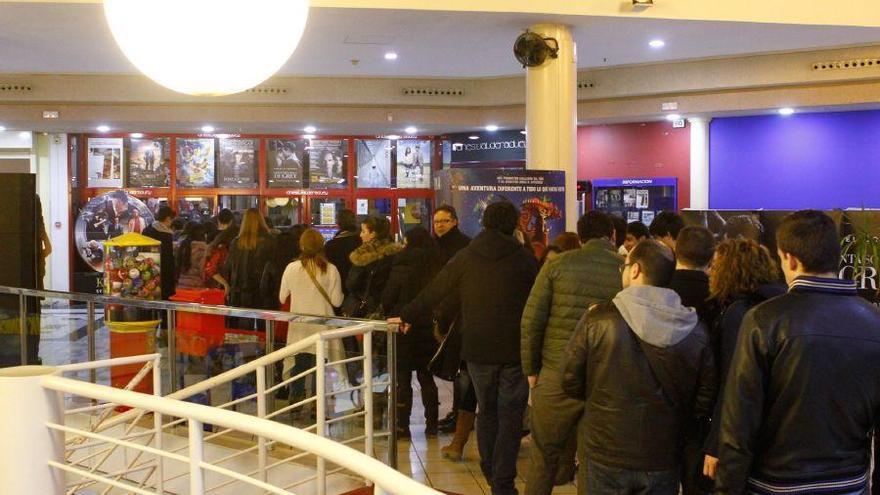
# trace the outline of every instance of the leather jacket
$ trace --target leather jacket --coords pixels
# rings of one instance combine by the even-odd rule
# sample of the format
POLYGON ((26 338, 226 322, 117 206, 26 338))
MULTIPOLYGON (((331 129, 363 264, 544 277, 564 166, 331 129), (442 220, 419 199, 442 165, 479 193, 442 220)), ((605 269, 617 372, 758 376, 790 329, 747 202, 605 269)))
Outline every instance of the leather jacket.
POLYGON ((613 302, 594 305, 581 319, 566 350, 563 371, 563 388, 568 396, 586 401, 584 414, 586 419, 582 433, 588 458, 602 465, 638 471, 672 470, 679 466, 684 433, 688 426, 709 415, 716 388, 714 360, 704 325, 694 320, 683 339, 671 345, 663 347, 641 342, 613 302))
MULTIPOLYGON (((795 280, 789 292, 756 306, 744 318, 725 387, 722 406, 716 494, 738 494, 745 492, 750 480, 778 485, 808 485, 861 476, 869 469, 871 440, 869 433, 875 426, 880 412, 880 310, 858 296, 853 283, 813 277, 795 280)), ((806 488, 799 493, 816 492, 806 488)))

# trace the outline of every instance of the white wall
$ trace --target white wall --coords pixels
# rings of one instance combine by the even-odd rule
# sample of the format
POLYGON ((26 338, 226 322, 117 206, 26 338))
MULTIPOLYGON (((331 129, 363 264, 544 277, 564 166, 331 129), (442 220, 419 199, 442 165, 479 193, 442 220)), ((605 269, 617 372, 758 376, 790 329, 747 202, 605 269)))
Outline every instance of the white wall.
POLYGON ((63 134, 38 134, 35 147, 37 176, 37 191, 41 199, 44 225, 49 235, 53 250, 47 261, 47 272, 44 281, 45 287, 50 290, 69 291, 70 254, 69 249, 70 243, 69 228, 70 216, 69 209, 67 136, 63 134))

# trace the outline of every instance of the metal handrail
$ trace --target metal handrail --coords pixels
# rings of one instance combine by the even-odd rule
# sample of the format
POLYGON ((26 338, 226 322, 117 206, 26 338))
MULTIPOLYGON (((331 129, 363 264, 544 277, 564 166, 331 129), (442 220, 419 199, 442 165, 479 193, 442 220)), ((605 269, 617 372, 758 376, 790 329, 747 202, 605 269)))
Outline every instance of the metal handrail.
MULTIPOLYGON (((191 495, 199 495, 204 492, 204 474, 206 470, 219 471, 206 463, 201 456, 202 425, 211 424, 279 442, 316 455, 320 461, 329 461, 374 482, 378 493, 388 494, 393 493, 412 495, 442 495, 437 491, 421 484, 368 456, 351 448, 307 432, 283 424, 230 411, 168 398, 148 395, 75 380, 53 375, 42 378, 42 387, 59 392, 73 394, 95 400, 126 405, 165 416, 187 418, 189 425, 188 431, 190 448, 189 458, 191 495)), ((64 469, 61 463, 49 461, 54 467, 64 469)), ((260 486, 260 480, 253 479, 254 486, 260 486)), ((48 425, 54 428, 61 425, 48 425)))

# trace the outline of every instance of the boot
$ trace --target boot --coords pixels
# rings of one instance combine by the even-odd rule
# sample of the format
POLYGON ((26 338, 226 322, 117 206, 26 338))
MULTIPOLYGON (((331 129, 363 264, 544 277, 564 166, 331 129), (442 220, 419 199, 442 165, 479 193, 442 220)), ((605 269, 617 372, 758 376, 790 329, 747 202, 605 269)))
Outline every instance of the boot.
POLYGON ((474 428, 475 418, 475 414, 469 411, 459 410, 457 415, 456 430, 452 440, 450 444, 441 448, 441 453, 444 458, 457 461, 461 461, 463 457, 463 451, 471 432, 474 428))

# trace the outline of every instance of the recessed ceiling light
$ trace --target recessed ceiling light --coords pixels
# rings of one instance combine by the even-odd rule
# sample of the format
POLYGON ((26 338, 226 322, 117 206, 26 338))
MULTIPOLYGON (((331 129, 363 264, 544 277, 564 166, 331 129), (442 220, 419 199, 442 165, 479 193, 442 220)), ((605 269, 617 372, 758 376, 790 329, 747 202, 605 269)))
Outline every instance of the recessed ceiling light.
POLYGON ((778 113, 783 116, 790 116, 794 114, 795 112, 794 108, 786 107, 778 110, 778 113))
POLYGON ((212 133, 216 130, 215 129, 213 126, 209 125, 204 125, 203 127, 202 125, 201 131, 204 133, 212 133))
POLYGON ((500 128, 496 125, 487 125, 485 128, 486 130, 490 132, 494 132, 498 130, 500 128))
POLYGON ((6 127, 2 126, 0 126, 0 132, 2 132, 6 131, 6 127))
POLYGON ((316 136, 312 134, 307 134, 302 136, 303 139, 311 140, 315 139, 316 136))
POLYGON ((522 133, 520 134, 527 135, 527 131, 525 130, 523 130, 519 132, 522 133))
POLYGON ((129 135, 131 138, 140 139, 138 138, 143 138, 144 135, 141 133, 133 133, 129 135))
POLYGON ((413 126, 410 126, 405 129, 405 131, 406 133, 412 135, 412 134, 416 134, 418 131, 418 129, 417 128, 413 126))
POLYGON ((395 141, 400 139, 400 137, 399 135, 395 135, 391 134, 393 135, 387 135, 386 138, 390 140, 395 141))
POLYGON ((667 115, 666 116, 666 120, 671 121, 676 121, 681 119, 682 118, 681 115, 677 114, 669 114, 667 115))
POLYGON ((20 131, 18 135, 20 139, 27 139, 31 137, 31 133, 26 131, 20 131))
POLYGON ((305 133, 312 134, 313 134, 317 131, 316 127, 312 126, 307 126, 303 129, 305 133))
POLYGON ((473 136, 469 136, 469 139, 473 140, 477 140, 481 138, 480 137, 476 135, 471 135, 473 136))
POLYGON ((384 56, 385 59, 390 61, 397 60, 399 55, 395 52, 386 52, 384 56))
POLYGON ((109 126, 105 125, 100 125, 95 129, 99 132, 104 133, 109 132, 110 128, 109 126))
POLYGON ((659 49, 664 47, 666 43, 662 40, 660 39, 650 40, 649 45, 650 47, 655 49, 659 49))

